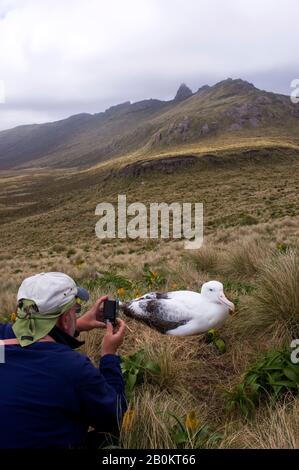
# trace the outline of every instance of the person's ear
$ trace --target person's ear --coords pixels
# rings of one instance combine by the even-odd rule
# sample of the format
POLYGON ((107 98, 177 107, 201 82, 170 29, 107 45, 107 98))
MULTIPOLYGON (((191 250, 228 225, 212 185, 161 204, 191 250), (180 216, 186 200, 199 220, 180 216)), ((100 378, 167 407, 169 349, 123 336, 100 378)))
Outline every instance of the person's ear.
POLYGON ((60 328, 65 331, 67 331, 69 327, 69 321, 70 319, 69 312, 65 312, 65 313, 61 315, 58 319, 57 323, 60 328))

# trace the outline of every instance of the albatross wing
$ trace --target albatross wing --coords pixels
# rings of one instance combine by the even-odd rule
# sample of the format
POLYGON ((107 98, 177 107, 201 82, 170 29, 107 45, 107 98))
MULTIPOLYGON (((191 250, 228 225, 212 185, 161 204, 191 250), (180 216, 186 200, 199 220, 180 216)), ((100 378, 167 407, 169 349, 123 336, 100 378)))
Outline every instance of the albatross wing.
POLYGON ((178 327, 185 324, 189 321, 190 317, 183 304, 175 299, 171 298, 172 293, 158 292, 152 292, 125 304, 123 307, 124 312, 127 316, 132 317, 147 324, 147 325, 156 329, 162 333, 166 333, 167 331, 178 327))

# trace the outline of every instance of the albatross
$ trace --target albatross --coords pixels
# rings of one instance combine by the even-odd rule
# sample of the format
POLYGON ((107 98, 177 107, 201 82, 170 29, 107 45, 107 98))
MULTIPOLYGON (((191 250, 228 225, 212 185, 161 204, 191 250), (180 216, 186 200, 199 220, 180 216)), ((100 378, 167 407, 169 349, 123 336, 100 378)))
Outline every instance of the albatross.
POLYGON ((147 324, 162 333, 174 336, 183 336, 194 335, 208 332, 210 329, 220 327, 227 317, 230 311, 234 311, 234 304, 226 298, 223 289, 223 283, 216 281, 210 281, 203 284, 200 293, 186 290, 167 292, 152 292, 128 302, 123 302, 119 305, 123 310, 125 315, 147 324))

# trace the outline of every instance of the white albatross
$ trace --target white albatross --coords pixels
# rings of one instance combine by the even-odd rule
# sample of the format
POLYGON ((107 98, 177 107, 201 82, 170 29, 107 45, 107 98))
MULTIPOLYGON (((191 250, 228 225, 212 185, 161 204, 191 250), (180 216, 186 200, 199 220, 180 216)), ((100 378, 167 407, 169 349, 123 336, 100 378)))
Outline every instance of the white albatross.
POLYGON ((147 324, 151 327, 167 335, 180 336, 194 335, 204 333, 213 328, 218 328, 226 319, 230 311, 234 311, 234 304, 225 297, 223 290, 223 284, 217 281, 210 281, 203 284, 201 289, 201 293, 191 291, 153 292, 147 294, 141 297, 128 302, 122 302, 120 305, 126 315, 147 324))

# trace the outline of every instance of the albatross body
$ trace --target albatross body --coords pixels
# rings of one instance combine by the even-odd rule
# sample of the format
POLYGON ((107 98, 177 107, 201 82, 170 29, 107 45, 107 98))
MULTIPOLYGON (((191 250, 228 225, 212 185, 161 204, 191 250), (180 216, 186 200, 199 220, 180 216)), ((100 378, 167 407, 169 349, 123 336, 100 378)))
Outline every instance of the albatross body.
POLYGON ((122 304, 123 311, 127 316, 132 317, 147 324, 162 333, 177 336, 185 336, 198 334, 206 332, 212 328, 218 328, 224 322, 228 315, 230 310, 234 310, 234 304, 227 299, 223 292, 223 284, 217 281, 210 281, 202 285, 201 293, 190 291, 156 292, 152 292, 126 303, 122 304))

